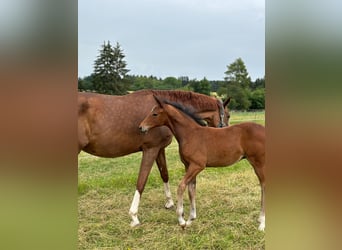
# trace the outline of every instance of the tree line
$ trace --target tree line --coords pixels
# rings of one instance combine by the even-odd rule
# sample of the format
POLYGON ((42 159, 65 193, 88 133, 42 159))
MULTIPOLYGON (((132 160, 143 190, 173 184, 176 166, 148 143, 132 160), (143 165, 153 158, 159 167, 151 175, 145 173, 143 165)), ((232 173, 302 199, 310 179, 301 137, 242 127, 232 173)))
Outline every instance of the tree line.
POLYGON ((227 66, 227 70, 224 73, 225 76, 223 80, 208 80, 205 76, 202 80, 190 79, 186 76, 175 77, 171 76, 163 79, 155 76, 132 75, 128 74, 127 63, 125 60, 125 55, 119 43, 114 46, 108 41, 103 43, 97 57, 94 62, 94 69, 92 74, 88 76, 78 78, 78 91, 84 91, 95 92, 104 94, 121 95, 127 94, 130 91, 135 91, 143 89, 158 89, 169 90, 173 89, 182 90, 187 90, 209 95, 214 93, 223 99, 231 97, 230 109, 240 110, 265 109, 265 81, 264 77, 252 81, 249 75, 246 67, 242 59, 238 58, 233 62, 227 66))

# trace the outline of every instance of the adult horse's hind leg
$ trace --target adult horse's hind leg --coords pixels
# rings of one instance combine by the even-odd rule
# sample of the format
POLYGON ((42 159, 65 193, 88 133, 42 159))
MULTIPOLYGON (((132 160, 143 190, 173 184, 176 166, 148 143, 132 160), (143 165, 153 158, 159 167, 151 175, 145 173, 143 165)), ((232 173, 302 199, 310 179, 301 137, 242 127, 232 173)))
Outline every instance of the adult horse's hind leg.
POLYGON ((174 206, 174 202, 172 199, 169 183, 168 169, 167 168, 165 154, 165 148, 162 148, 159 152, 156 161, 157 165, 162 179, 164 183, 164 187, 166 199, 165 208, 167 208, 168 209, 173 207, 174 206))

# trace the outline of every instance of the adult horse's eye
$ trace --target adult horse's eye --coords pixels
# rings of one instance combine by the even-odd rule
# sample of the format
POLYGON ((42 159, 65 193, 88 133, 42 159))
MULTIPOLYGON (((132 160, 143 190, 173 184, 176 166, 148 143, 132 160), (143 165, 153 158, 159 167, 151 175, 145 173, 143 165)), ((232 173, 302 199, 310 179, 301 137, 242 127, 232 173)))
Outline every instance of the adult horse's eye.
POLYGON ((158 114, 157 113, 153 113, 152 116, 157 116, 158 114))

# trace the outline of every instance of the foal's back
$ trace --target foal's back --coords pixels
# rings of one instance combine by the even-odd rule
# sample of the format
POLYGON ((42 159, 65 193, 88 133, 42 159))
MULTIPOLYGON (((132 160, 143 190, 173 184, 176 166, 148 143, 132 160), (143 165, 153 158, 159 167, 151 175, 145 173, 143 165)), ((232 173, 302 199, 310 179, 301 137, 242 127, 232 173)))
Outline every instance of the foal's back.
POLYGON ((209 167, 221 166, 225 166, 233 164, 244 157, 257 157, 262 160, 264 159, 265 151, 265 128, 261 125, 250 122, 243 123, 219 129, 211 128, 202 128, 207 131, 203 131, 204 139, 206 145, 204 154, 205 153, 207 157, 207 161, 206 165, 209 167))

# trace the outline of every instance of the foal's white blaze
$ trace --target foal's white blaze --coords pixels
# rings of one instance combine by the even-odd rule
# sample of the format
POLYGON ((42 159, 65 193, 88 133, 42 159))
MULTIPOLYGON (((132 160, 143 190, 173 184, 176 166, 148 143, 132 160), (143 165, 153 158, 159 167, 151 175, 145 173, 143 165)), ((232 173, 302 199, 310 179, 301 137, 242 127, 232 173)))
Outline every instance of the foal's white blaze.
POLYGON ((137 216, 138 212, 138 209, 140 201, 140 194, 137 189, 135 192, 135 193, 131 206, 130 210, 129 211, 130 216, 131 214, 132 220, 130 224, 132 228, 133 227, 134 227, 140 224, 140 223, 137 216))
POLYGON ((154 109, 158 106, 156 105, 151 109, 150 113, 154 111, 154 109))
POLYGON ((166 199, 167 200, 165 206, 165 208, 169 209, 170 208, 174 206, 174 203, 171 196, 171 192, 170 189, 169 184, 167 181, 165 184, 164 182, 164 187, 166 199))

